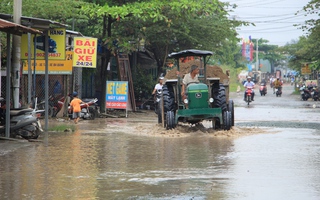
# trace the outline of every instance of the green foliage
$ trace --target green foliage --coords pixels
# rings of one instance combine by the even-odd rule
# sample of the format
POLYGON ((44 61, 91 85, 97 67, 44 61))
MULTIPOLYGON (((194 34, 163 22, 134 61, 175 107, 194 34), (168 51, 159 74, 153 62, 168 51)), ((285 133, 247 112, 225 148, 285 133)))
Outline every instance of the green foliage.
POLYGON ((138 65, 137 67, 136 65, 136 70, 134 70, 132 74, 134 78, 133 83, 134 84, 134 88, 135 98, 138 99, 148 98, 150 94, 151 94, 156 83, 153 79, 152 75, 151 74, 147 69, 145 69, 138 65))
POLYGON ((49 131, 56 132, 65 132, 67 130, 71 130, 73 132, 75 130, 75 126, 72 124, 73 125, 65 124, 56 124, 52 127, 49 127, 49 131))

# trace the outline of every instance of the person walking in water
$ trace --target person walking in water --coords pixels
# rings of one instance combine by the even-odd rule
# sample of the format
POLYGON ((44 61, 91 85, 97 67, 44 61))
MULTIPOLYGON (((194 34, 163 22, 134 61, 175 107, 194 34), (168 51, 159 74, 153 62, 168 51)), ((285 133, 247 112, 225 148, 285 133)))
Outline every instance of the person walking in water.
POLYGON ((73 113, 73 119, 75 124, 77 124, 80 118, 81 108, 80 104, 86 104, 88 107, 88 104, 83 102, 82 100, 78 98, 78 94, 77 92, 73 92, 73 97, 74 97, 72 101, 70 103, 71 109, 73 113))

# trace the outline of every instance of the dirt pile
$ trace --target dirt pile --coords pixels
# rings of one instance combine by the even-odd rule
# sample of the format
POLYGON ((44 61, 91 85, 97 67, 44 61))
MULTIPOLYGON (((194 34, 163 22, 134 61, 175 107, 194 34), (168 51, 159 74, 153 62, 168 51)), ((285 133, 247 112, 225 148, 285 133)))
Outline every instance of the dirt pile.
MULTIPOLYGON (((224 80, 228 80, 228 75, 223 72, 221 68, 217 66, 207 65, 206 76, 206 78, 220 77, 220 82, 223 82, 224 80)), ((180 62, 179 67, 180 65, 180 74, 183 79, 184 74, 185 74, 189 73, 192 65, 196 65, 200 67, 200 70, 203 64, 198 60, 192 60, 184 63, 180 62)), ((174 79, 176 78, 177 68, 171 69, 173 70, 168 71, 165 77, 165 78, 170 79, 174 79)))

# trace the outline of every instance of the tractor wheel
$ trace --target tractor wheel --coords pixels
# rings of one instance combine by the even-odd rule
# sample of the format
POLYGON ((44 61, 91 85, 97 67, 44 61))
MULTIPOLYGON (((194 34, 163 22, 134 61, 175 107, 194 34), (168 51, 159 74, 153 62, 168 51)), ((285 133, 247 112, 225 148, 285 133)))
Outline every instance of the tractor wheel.
POLYGON ((172 111, 168 111, 166 114, 166 128, 167 130, 175 128, 175 121, 174 112, 172 111))
POLYGON ((228 106, 228 110, 231 114, 231 126, 234 126, 234 104, 233 100, 229 100, 228 106))
POLYGON ((214 99, 213 106, 215 108, 221 108, 222 113, 226 111, 227 111, 227 105, 226 98, 225 87, 221 84, 220 83, 219 88, 215 87, 212 88, 212 94, 214 95, 212 95, 214 99))
POLYGON ((163 96, 164 112, 167 113, 165 112, 170 111, 174 110, 174 94, 173 89, 171 85, 163 85, 163 89, 162 87, 163 92, 163 96))
POLYGON ((224 126, 224 130, 230 130, 231 126, 231 113, 228 111, 227 111, 223 113, 223 118, 224 122, 223 120, 224 124, 223 124, 224 126))
POLYGON ((160 100, 157 105, 157 110, 158 122, 159 124, 162 123, 162 111, 161 107, 162 105, 162 101, 160 100))

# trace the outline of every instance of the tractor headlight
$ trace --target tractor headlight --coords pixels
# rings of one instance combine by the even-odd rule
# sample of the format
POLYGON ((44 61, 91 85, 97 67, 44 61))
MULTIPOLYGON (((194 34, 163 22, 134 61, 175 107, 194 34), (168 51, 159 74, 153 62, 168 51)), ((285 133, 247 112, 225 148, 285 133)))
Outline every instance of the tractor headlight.
POLYGON ((188 99, 184 99, 184 103, 187 104, 188 104, 188 99))
POLYGON ((213 98, 209 98, 209 102, 212 103, 213 103, 214 99, 213 98))

